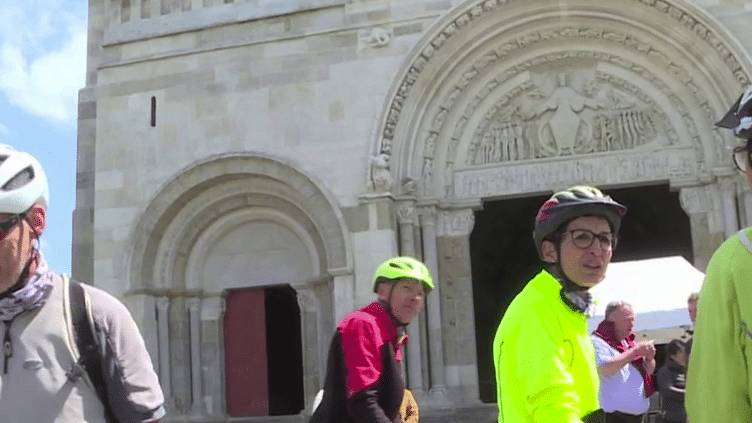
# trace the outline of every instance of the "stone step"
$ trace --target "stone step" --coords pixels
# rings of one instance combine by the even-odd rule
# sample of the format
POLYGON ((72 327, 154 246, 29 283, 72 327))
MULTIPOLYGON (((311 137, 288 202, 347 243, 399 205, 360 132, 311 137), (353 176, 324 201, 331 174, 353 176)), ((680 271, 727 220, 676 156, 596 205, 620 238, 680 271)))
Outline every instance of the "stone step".
POLYGON ((420 423, 493 423, 497 422, 497 406, 494 404, 482 404, 475 406, 463 407, 451 409, 443 409, 421 410, 420 419, 420 423))

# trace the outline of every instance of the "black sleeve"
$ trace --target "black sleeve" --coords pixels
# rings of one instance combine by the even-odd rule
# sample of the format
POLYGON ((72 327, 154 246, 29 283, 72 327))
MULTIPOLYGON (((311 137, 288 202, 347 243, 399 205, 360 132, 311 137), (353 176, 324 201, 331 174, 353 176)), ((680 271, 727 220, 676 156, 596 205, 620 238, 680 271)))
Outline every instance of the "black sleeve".
POLYGON ((347 400, 347 406, 349 417, 358 423, 393 423, 386 415, 384 411, 379 405, 377 401, 377 390, 367 388, 358 392, 347 400))
POLYGON ((660 394, 663 399, 669 399, 675 401, 684 401, 684 393, 673 390, 672 387, 677 387, 675 383, 676 375, 664 367, 658 371, 658 383, 660 394))

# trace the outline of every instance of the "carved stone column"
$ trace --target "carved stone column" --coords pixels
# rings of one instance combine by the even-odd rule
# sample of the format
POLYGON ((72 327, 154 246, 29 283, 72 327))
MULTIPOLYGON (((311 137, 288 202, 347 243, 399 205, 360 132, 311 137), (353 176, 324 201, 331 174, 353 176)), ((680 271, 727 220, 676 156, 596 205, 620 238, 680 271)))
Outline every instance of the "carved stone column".
POLYGON ((303 372, 303 383, 305 403, 305 410, 310 410, 312 405, 312 401, 318 391, 323 385, 323 379, 320 375, 321 361, 319 358, 319 335, 321 331, 322 321, 320 310, 321 305, 316 295, 312 289, 305 289, 297 288, 297 299, 300 310, 301 322, 302 346, 303 372))
MULTIPOLYGON (((739 198, 743 198, 744 210, 744 214, 745 220, 743 226, 746 227, 752 226, 752 192, 748 189, 742 189, 742 192, 739 198)), ((741 184, 738 185, 741 186, 741 184)))
POLYGON ((694 265, 703 272, 710 258, 715 250, 725 238, 725 230, 719 210, 721 204, 716 205, 719 200, 713 191, 717 192, 713 186, 706 186, 702 187, 694 187, 682 188, 680 192, 680 204, 690 219, 691 235, 693 247, 694 265))
MULTIPOLYGON (((409 341, 407 345, 407 358, 406 362, 408 377, 408 384, 411 390, 419 394, 424 390, 422 366, 421 341, 421 333, 419 324, 420 320, 420 315, 413 324, 407 326, 407 332, 409 337, 409 341)), ((400 231, 400 238, 401 254, 407 256, 416 257, 416 252, 414 235, 415 215, 415 206, 409 202, 398 205, 397 214, 400 231)))
POLYGON ((221 294, 217 293, 213 296, 202 298, 200 305, 201 335, 201 376, 203 397, 203 411, 214 420, 225 415, 223 374, 224 358, 224 346, 223 321, 226 303, 221 294))
POLYGON ((723 203, 723 211, 724 221, 725 237, 727 238, 736 233, 739 229, 739 223, 736 201, 736 185, 734 179, 724 179, 720 184, 723 203))
POLYGON ((192 400, 191 409, 192 416, 200 416, 204 414, 202 391, 201 353, 200 318, 199 312, 200 298, 193 297, 188 299, 189 320, 190 340, 191 366, 191 396, 192 400))
POLYGON ((434 280, 434 290, 427 298, 428 342, 431 381, 430 394, 443 397, 445 393, 445 371, 443 345, 444 341, 441 322, 441 284, 439 278, 438 259, 436 237, 436 211, 434 207, 426 207, 421 210, 420 217, 420 222, 422 229, 424 260, 434 280))
POLYGON ((171 381, 170 368, 170 353, 169 330, 169 316, 168 314, 170 301, 168 297, 161 297, 156 300, 158 327, 158 338, 159 376, 167 408, 169 412, 172 405, 171 381))
POLYGON ((415 217, 415 208, 413 204, 409 203, 403 203, 398 206, 397 211, 397 215, 400 232, 400 239, 401 255, 413 257, 417 257, 416 253, 414 233, 415 217))
POLYGON ((474 212, 470 209, 440 211, 438 217, 437 236, 437 255, 442 258, 439 268, 439 278, 441 282, 441 315, 443 331, 447 397, 461 403, 478 401, 478 382, 473 293, 469 237, 474 224, 474 212))

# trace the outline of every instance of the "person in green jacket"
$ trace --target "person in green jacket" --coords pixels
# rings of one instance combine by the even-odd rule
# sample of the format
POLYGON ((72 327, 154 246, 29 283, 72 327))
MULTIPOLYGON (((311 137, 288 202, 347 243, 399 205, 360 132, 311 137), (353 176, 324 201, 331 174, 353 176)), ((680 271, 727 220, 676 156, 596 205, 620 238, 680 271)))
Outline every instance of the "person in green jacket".
POLYGON ((498 421, 502 423, 553 423, 604 422, 604 416, 598 402, 599 382, 593 345, 587 328, 587 315, 593 311, 589 290, 603 279, 617 241, 617 233, 627 209, 594 187, 578 186, 556 193, 542 205, 536 217, 533 238, 540 257, 546 265, 546 269, 533 278, 511 303, 503 316, 494 340, 493 351, 497 383, 498 421))
MULTIPOLYGON (((748 241, 752 236, 752 227, 742 230, 725 241, 712 256, 707 266, 705 279, 700 292, 693 338, 687 371, 685 405, 690 423, 719 422, 752 422, 752 406, 749 401, 752 396, 752 295, 752 244, 748 241)), ((716 125, 725 128, 733 129, 735 135, 743 140, 745 144, 735 148, 733 156, 737 167, 752 184, 752 87, 749 87, 716 125)))

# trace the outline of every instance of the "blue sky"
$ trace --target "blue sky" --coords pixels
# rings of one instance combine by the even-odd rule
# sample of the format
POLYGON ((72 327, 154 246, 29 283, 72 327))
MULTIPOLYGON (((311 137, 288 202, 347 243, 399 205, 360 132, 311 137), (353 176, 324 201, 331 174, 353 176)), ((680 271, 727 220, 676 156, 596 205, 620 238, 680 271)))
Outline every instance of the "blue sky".
POLYGON ((19 1, 0 1, 0 143, 8 144, 19 150, 28 151, 40 160, 47 173, 50 183, 50 206, 48 210, 48 226, 42 238, 42 249, 51 267, 58 272, 71 273, 72 213, 75 206, 77 93, 85 84, 87 2, 82 0, 23 0, 19 1))

